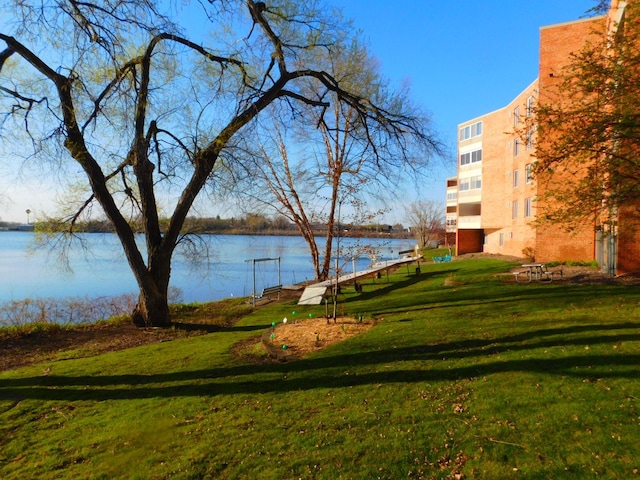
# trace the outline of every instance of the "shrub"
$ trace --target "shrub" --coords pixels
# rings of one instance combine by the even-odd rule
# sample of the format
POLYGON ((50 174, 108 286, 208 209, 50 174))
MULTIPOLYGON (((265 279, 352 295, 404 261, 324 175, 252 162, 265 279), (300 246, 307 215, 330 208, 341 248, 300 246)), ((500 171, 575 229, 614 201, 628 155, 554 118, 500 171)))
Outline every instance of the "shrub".
MULTIPOLYGON (((137 301, 137 297, 134 293, 115 296, 95 297, 40 298, 11 301, 0 304, 0 327, 15 326, 55 324, 66 326, 67 325, 90 324, 114 317, 128 316, 133 310, 137 301)), ((169 294, 170 302, 175 303, 179 302, 181 297, 181 290, 172 287, 169 294)))

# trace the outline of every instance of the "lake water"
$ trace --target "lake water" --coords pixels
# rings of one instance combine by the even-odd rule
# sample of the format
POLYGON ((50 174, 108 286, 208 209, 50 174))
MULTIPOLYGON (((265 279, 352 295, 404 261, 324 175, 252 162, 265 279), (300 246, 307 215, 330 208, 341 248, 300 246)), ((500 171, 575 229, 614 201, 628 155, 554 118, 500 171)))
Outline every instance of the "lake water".
MULTIPOLYGON (((99 297, 137 293, 137 285, 127 263, 117 237, 113 234, 85 234, 81 236, 89 247, 89 253, 76 249, 70 256, 71 272, 61 268, 55 254, 44 248, 33 249, 34 234, 29 232, 0 232, 0 303, 30 298, 99 297)), ((183 302, 207 302, 235 296, 247 296, 252 294, 254 280, 252 259, 273 258, 280 257, 280 272, 282 285, 289 285, 313 279, 314 275, 307 245, 300 236, 211 235, 202 237, 213 255, 208 262, 197 267, 179 256, 174 256, 170 285, 181 289, 183 302)), ((377 247, 380 260, 398 258, 398 251, 412 249, 416 242, 411 239, 363 239, 359 242, 377 247)), ((255 263, 256 292, 265 287, 278 284, 278 269, 276 260, 255 263)), ((369 267, 370 258, 357 259, 356 268, 360 270, 369 267)), ((354 244, 354 239, 340 238, 340 247, 354 244)), ((347 272, 351 272, 351 261, 342 267, 347 272)))

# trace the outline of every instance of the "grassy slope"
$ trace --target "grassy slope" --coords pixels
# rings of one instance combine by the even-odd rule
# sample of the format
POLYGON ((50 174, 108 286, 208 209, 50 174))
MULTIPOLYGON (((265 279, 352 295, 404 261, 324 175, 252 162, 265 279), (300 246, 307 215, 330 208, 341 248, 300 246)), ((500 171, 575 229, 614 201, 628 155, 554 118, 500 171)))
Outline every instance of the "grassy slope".
POLYGON ((460 473, 469 478, 625 478, 640 467, 639 359, 640 355, 640 293, 637 287, 501 283, 496 274, 510 267, 508 263, 483 259, 424 266, 421 277, 408 276, 404 268, 389 280, 366 286, 361 297, 347 294, 344 313, 380 319, 371 331, 296 363, 256 365, 245 363, 229 355, 230 346, 263 332, 273 321, 322 315, 323 308, 300 308, 291 303, 266 307, 221 332, 82 359, 67 359, 0 374, 0 476, 5 479, 150 478, 327 478, 454 478, 460 473))

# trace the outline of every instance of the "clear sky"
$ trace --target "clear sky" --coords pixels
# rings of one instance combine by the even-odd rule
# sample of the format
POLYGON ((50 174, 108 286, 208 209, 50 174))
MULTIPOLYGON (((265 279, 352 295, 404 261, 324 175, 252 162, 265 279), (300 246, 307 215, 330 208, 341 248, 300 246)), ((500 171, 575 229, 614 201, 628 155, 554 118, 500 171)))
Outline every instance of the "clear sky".
MULTIPOLYGON (((431 113, 436 129, 454 154, 448 167, 435 167, 423 191, 403 195, 403 200, 410 201, 425 199, 445 202, 445 179, 455 174, 455 148, 457 124, 505 106, 537 77, 539 34, 539 27, 579 19, 597 3, 593 0, 324 0, 329 3, 344 7, 345 15, 353 19, 356 27, 361 30, 373 53, 379 59, 384 74, 395 83, 409 81, 416 101, 431 113)), ((27 208, 37 213, 54 213, 49 205, 56 189, 52 185, 26 176, 18 180, 0 168, 0 220, 27 222, 27 208)), ((403 208, 399 206, 384 219, 390 223, 404 222, 403 208)))

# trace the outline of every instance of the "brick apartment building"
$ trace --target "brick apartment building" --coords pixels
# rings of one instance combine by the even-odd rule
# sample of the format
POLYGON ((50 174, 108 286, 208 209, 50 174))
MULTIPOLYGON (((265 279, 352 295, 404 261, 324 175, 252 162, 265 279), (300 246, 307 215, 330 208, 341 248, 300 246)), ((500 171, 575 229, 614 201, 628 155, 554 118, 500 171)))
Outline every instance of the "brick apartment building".
POLYGON ((544 215, 544 206, 537 204, 536 199, 542 194, 543 182, 536 181, 532 175, 532 167, 535 161, 535 128, 522 134, 523 127, 534 114, 534 106, 538 100, 567 101, 554 98, 554 86, 563 67, 569 63, 571 52, 577 52, 591 36, 604 34, 617 26, 625 7, 625 1, 613 0, 608 15, 543 27, 540 31, 539 77, 505 107, 459 124, 458 135, 458 176, 447 179, 446 225, 448 239, 455 240, 458 254, 476 252, 497 253, 522 257, 533 257, 538 261, 597 261, 602 269, 613 274, 640 270, 640 243, 637 232, 625 237, 621 230, 614 235, 603 235, 603 229, 594 222, 583 224, 570 234, 562 226, 545 223, 537 226, 534 222, 540 215, 544 215))

